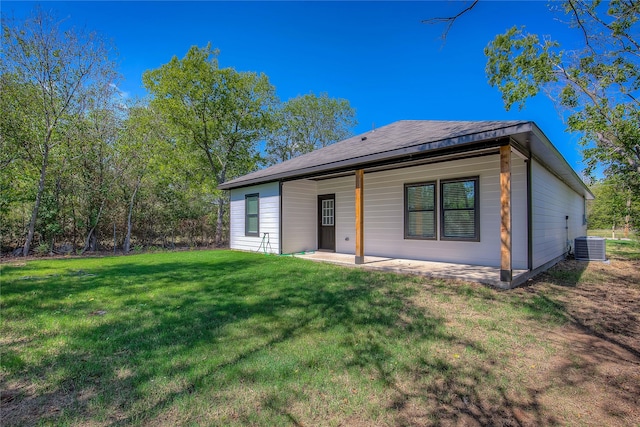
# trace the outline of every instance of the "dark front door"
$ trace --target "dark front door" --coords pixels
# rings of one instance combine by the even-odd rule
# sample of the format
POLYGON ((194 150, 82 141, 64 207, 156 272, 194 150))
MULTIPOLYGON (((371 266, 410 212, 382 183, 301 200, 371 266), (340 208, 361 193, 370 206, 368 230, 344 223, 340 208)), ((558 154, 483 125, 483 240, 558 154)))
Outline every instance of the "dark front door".
POLYGON ((318 196, 318 250, 324 250, 335 251, 335 195, 331 194, 329 195, 322 195, 318 196))

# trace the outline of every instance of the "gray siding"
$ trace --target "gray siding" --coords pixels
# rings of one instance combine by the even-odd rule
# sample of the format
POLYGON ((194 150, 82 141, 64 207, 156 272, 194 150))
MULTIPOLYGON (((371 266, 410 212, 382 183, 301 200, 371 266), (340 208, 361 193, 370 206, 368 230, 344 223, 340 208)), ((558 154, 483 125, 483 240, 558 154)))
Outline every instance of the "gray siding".
POLYGON ((283 207, 283 215, 282 249, 283 253, 290 253, 315 250, 317 246, 317 186, 315 181, 307 180, 298 180, 300 181, 285 182, 282 187, 283 207))
POLYGON ((584 208, 584 198, 570 188, 545 168, 535 161, 532 162, 532 195, 533 225, 533 268, 536 268, 565 254, 569 245, 573 247, 575 237, 586 235, 586 226, 583 222, 584 208), (568 231, 566 227, 567 223, 566 216, 568 216, 568 231))
POLYGON ((260 246, 265 232, 269 233, 269 239, 271 248, 270 253, 280 253, 279 238, 279 224, 280 220, 279 215, 280 206, 279 183, 275 182, 230 190, 230 222, 231 226, 230 233, 230 247, 233 249, 252 251, 263 250, 260 246), (259 193, 259 237, 249 236, 245 236, 245 195, 259 193))

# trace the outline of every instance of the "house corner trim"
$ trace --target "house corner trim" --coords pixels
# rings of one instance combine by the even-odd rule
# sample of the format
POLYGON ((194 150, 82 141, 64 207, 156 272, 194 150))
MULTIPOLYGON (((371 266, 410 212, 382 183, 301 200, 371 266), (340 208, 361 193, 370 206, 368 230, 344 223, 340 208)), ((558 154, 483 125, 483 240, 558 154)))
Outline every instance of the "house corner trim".
POLYGON ((355 253, 355 264, 364 264, 364 169, 358 169, 355 173, 355 219, 356 229, 355 233, 356 239, 355 246, 356 244, 355 253))

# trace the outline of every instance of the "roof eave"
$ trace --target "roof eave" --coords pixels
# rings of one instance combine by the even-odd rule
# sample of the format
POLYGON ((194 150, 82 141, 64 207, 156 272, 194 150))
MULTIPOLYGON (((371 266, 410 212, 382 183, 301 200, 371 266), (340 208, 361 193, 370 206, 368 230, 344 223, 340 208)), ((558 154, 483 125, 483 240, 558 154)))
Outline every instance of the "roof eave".
POLYGON ((536 139, 540 143, 538 147, 532 145, 531 149, 533 157, 550 171, 558 178, 571 188, 578 193, 583 195, 588 200, 593 200, 595 197, 583 181, 562 155, 546 136, 539 127, 532 122, 532 132, 536 139))
POLYGON ((531 131, 536 125, 532 122, 524 122, 483 132, 474 133, 411 146, 367 155, 310 167, 293 170, 260 177, 244 179, 240 178, 219 185, 218 189, 227 190, 276 181, 295 179, 300 179, 325 172, 329 173, 350 168, 354 169, 377 161, 398 159, 417 154, 424 154, 431 151, 440 153, 452 149, 475 144, 479 142, 497 140, 516 134, 531 131))

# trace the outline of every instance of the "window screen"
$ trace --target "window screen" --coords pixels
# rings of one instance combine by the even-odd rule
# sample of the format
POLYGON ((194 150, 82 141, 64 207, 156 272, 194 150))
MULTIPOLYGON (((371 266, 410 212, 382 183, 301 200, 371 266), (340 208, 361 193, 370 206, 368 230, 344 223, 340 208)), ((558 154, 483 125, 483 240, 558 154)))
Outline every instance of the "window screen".
POLYGON ((436 233, 435 194, 436 189, 434 181, 429 183, 411 184, 405 184, 405 239, 436 239, 436 233))
POLYGON ((458 240, 479 240, 478 207, 478 177, 465 179, 441 181, 441 239, 458 240))
POLYGON ((245 196, 245 236, 259 236, 259 194, 251 194, 245 196))

